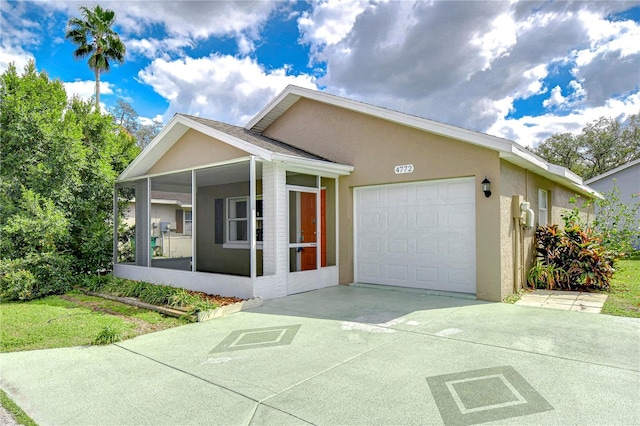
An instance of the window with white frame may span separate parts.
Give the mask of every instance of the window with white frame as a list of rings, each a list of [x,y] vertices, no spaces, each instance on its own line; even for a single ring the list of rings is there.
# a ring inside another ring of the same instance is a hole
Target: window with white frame
[[[225,247],[249,248],[248,229],[249,211],[248,207],[250,202],[249,197],[233,197],[227,198],[226,209],[226,242]],[[262,240],[263,220],[262,197],[256,197],[256,238],[259,247]]]
[[[544,226],[548,224],[548,190],[538,189],[538,226]]]
[[[184,234],[187,235],[192,235],[192,225],[193,221],[192,218],[193,218],[191,210],[185,210],[184,213]]]

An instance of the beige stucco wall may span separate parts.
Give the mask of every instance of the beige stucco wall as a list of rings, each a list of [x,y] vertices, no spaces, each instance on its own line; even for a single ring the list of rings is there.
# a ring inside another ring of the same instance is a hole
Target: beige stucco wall
[[[147,173],[148,175],[175,171],[229,160],[237,158],[247,157],[249,154],[241,150],[194,130],[190,129],[161,157]]]
[[[513,268],[514,260],[514,223],[511,219],[511,200],[513,195],[521,195],[524,201],[530,202],[531,208],[535,214],[535,226],[539,224],[538,189],[548,190],[549,224],[556,224],[563,228],[562,214],[575,207],[569,203],[569,199],[576,195],[576,191],[529,171],[505,161],[501,159],[501,168],[500,179],[502,183],[500,192],[502,217],[506,219],[501,222],[502,286],[503,297],[513,292],[514,274]],[[531,267],[535,256],[534,243],[535,228],[523,230],[523,237],[524,265],[524,281],[526,285],[526,273]],[[586,219],[588,212],[584,211],[581,216]]]
[[[265,135],[294,145],[334,161],[355,166],[353,174],[339,179],[339,240],[340,284],[352,283],[354,278],[353,239],[353,188],[360,186],[471,176],[475,177],[477,187],[476,198],[476,230],[477,298],[487,300],[501,300],[500,197],[486,198],[480,190],[480,182],[487,176],[492,182],[492,191],[500,195],[500,163],[498,153],[490,150],[396,124],[380,119],[302,98],[266,130]],[[415,169],[412,174],[394,174],[394,166],[413,163]]]
[[[196,207],[197,211],[196,266],[197,271],[244,275],[250,276],[250,249],[223,248],[223,244],[215,244],[215,199],[225,199],[229,197],[249,196],[249,181],[245,182],[223,185],[198,187]],[[257,262],[257,274],[262,276],[262,250],[256,250]],[[261,181],[257,181],[256,193],[261,195],[262,191]],[[226,209],[226,200],[223,207]],[[223,219],[226,214],[223,210]]]

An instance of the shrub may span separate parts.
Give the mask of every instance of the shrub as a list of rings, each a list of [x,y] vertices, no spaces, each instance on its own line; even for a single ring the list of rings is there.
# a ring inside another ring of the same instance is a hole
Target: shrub
[[[15,269],[11,268],[6,274],[2,274],[2,281],[0,285],[1,291],[0,295],[2,299],[15,300],[29,300],[33,298],[34,292],[37,292],[37,280],[30,271],[22,269]]]
[[[638,218],[638,212],[640,212],[640,194],[632,194],[630,198],[626,200],[621,199],[621,193],[614,180],[614,185],[612,190],[603,194],[603,199],[590,199],[583,202],[583,208],[596,211],[592,220],[582,221],[576,206],[563,217],[566,223],[577,224],[583,227],[589,226],[593,234],[598,236],[606,249],[614,254],[616,258],[635,257],[640,255],[640,222]],[[578,205],[580,196],[570,198],[570,203]]]
[[[592,235],[590,230],[583,230],[580,225],[569,217],[565,221],[565,230],[559,230],[557,225],[549,225],[538,228],[535,233],[536,241],[537,261],[528,273],[528,282],[532,287],[551,289],[557,288],[566,289],[608,289],[610,280],[614,272],[613,264],[614,260],[613,254],[604,247],[600,239]]]
[[[108,275],[90,274],[92,275],[86,275],[83,280],[81,285],[90,291],[99,292],[103,290],[105,286],[109,285],[111,283],[112,277]]]
[[[31,253],[22,258],[10,260],[3,259],[0,263],[0,298],[11,300],[29,300],[53,294],[60,294],[70,290],[75,281],[72,271],[73,258],[54,252],[50,253]]]

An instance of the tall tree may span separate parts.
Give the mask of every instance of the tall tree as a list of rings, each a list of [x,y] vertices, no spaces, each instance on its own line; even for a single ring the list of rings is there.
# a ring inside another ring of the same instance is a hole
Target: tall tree
[[[584,168],[582,164],[582,159],[580,155],[580,141],[574,134],[568,133],[554,134],[539,145],[533,151],[541,157],[553,163],[567,168],[580,175],[584,172]]]
[[[599,175],[635,159],[640,158],[640,113],[630,116],[626,122],[622,123],[610,118],[602,117],[586,125],[579,134],[575,135],[567,133],[553,135],[531,151],[552,163],[564,166],[586,179]]]
[[[94,71],[96,82],[95,86],[96,110],[100,109],[100,76],[102,72],[108,72],[111,67],[110,62],[114,60],[120,63],[124,62],[126,47],[112,27],[115,21],[115,12],[109,9],[104,9],[97,4],[92,10],[82,5],[79,9],[83,18],[71,18],[68,23],[68,27],[65,37],[78,46],[73,54],[76,59],[82,59],[88,56],[88,64],[90,69]]]
[[[0,299],[7,288],[20,288],[21,298],[31,298],[62,290],[73,274],[90,272],[109,267],[112,260],[113,219],[113,188],[116,177],[140,151],[133,137],[116,125],[112,117],[94,111],[92,104],[76,98],[68,101],[62,82],[50,80],[46,74],[37,71],[32,60],[20,76],[12,63],[0,77],[0,137],[3,157],[0,165]],[[37,276],[38,280],[24,279],[25,273]]]
[[[163,127],[163,123],[153,120],[151,123],[142,125],[140,127],[136,133],[135,136],[139,147],[143,149],[159,134]]]
[[[139,147],[143,149],[157,136],[162,129],[163,125],[160,121],[154,120],[145,124],[141,124],[138,114],[134,108],[130,104],[120,98],[110,112],[113,117],[114,123],[134,137]]]
[[[110,111],[115,123],[132,135],[135,135],[141,125],[138,122],[138,113],[131,105],[122,99],[118,99],[116,105]]]

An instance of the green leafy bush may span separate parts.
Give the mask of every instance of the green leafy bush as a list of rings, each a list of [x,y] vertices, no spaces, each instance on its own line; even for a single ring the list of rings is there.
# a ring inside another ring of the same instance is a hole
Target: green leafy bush
[[[640,252],[638,244],[640,244],[640,222],[638,219],[638,213],[640,210],[640,196],[634,193],[629,200],[622,200],[619,188],[614,184],[612,191],[603,194],[603,199],[595,200],[596,212],[593,222],[594,231],[601,235],[604,246],[615,253],[617,257],[632,257],[637,256]]]
[[[549,225],[538,228],[535,233],[536,241],[537,261],[528,273],[528,282],[533,288],[560,289],[608,289],[611,277],[615,271],[613,267],[614,259],[613,253],[607,250],[602,244],[602,240],[593,235],[590,230],[583,230],[580,225],[568,215],[565,219],[565,229],[560,230],[557,225]]]
[[[11,260],[3,259],[0,263],[0,298],[11,300],[29,300],[53,294],[61,294],[71,289],[76,279],[71,275],[73,258],[52,251],[51,253],[29,253],[25,257]]]
[[[25,301],[33,298],[33,294],[37,291],[37,281],[33,274],[29,271],[24,269],[17,269],[9,268],[8,272],[2,274],[0,284],[1,298],[11,300],[21,300]]]

